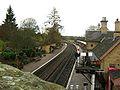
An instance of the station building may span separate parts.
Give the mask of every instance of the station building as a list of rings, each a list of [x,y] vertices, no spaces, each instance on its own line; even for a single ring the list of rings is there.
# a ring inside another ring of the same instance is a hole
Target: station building
[[[118,83],[120,83],[120,73],[119,75],[120,69],[119,71],[120,67],[120,21],[117,19],[116,18],[115,25],[115,29],[114,31],[110,31],[107,26],[108,20],[106,20],[106,17],[103,17],[101,21],[101,24],[98,24],[98,30],[94,31],[86,31],[86,35],[85,38],[87,51],[92,51],[94,55],[94,58],[93,63],[95,63],[100,69],[104,70],[104,77],[107,81],[109,75],[111,78],[110,83],[111,81],[112,85],[111,83],[113,90],[119,90],[114,88],[120,88],[120,85]],[[113,79],[112,77],[114,77],[114,74],[112,74],[112,71],[114,72],[115,71],[119,73],[116,73],[116,75],[117,77]],[[114,68],[116,69],[111,70],[110,68]],[[116,83],[115,79],[117,79],[117,83]]]

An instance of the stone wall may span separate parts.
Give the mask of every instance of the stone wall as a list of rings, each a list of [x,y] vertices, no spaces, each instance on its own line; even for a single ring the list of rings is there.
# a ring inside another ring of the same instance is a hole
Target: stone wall
[[[103,69],[106,73],[108,70],[108,68],[110,64],[114,64],[116,68],[120,68],[120,44],[116,46],[106,57],[102,59],[101,65],[101,69]]]
[[[65,88],[59,85],[44,81],[41,79],[30,73],[26,73],[19,70],[11,66],[10,66],[3,64],[0,63],[0,90],[66,90]]]

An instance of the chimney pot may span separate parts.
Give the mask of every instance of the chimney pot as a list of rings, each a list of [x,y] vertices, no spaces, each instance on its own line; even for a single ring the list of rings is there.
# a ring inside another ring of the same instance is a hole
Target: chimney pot
[[[102,17],[102,21],[106,21],[106,17]]]
[[[116,20],[117,21],[119,21],[118,17]]]

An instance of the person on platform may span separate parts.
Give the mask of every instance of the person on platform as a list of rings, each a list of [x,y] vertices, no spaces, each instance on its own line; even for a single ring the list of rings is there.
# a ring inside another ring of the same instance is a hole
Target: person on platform
[[[75,52],[75,57],[78,63],[79,63],[80,59],[80,49],[76,49],[78,50]]]

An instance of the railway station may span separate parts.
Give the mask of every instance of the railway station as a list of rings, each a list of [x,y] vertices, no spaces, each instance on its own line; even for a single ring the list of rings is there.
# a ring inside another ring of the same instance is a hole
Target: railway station
[[[110,0],[109,3],[105,1],[101,2],[101,0],[96,2],[81,0],[23,0],[18,0],[13,2],[13,0],[4,0],[0,4],[0,11],[1,15],[2,21],[0,25],[0,90],[120,90],[120,19],[116,18],[113,25],[114,29],[109,29],[109,16],[112,20],[115,15],[111,15],[117,12],[119,17],[120,16],[117,10],[120,5],[116,0],[114,5]],[[90,25],[87,30],[85,26],[96,22],[98,17],[104,15],[108,15],[108,17],[102,17],[100,21],[97,25]],[[51,12],[46,17],[47,19],[44,18],[45,14],[52,8]],[[57,10],[60,10],[60,14],[62,15],[63,22],[61,19]],[[111,5],[115,10],[111,9],[112,13],[108,11],[110,11]],[[6,7],[7,10],[5,15],[4,11]],[[16,16],[13,9],[15,8]],[[18,20],[15,19],[17,15]],[[2,16],[4,12],[4,18]],[[63,34],[65,31],[66,35]],[[20,24],[17,22],[20,21]],[[110,2],[112,3],[110,6]],[[22,21],[19,19],[23,19]],[[61,24],[65,24],[65,26]]]

